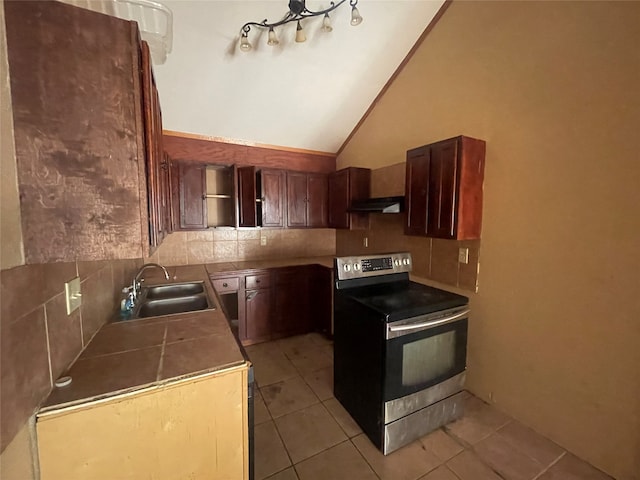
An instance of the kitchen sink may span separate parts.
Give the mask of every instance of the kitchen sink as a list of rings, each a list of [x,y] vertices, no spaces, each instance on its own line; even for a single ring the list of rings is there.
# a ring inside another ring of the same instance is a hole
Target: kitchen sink
[[[189,312],[214,309],[216,307],[209,298],[203,282],[188,282],[184,283],[164,284],[144,287],[140,291],[137,300],[129,319],[135,319],[159,316],[171,315]]]
[[[191,295],[189,296],[182,296],[169,298],[151,299],[142,302],[136,316],[138,318],[143,318],[155,316],[160,316],[188,312],[209,309],[209,303],[206,295]]]
[[[204,293],[204,287],[203,282],[194,282],[192,283],[170,284],[153,286],[145,288],[146,292],[146,299],[160,299],[189,296]]]

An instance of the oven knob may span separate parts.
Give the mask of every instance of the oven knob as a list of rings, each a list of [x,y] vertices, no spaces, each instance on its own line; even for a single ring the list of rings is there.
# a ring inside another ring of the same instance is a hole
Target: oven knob
[[[351,269],[351,265],[349,264],[344,264],[344,267],[343,267],[346,272],[349,272]]]
[[[395,259],[394,261],[394,265],[397,267],[398,266],[400,266],[400,261],[399,259]]]
[[[410,263],[410,262],[409,258],[404,258],[402,262],[404,266],[405,265],[409,265]]]
[[[361,270],[360,269],[360,265],[359,263],[355,263],[353,267],[355,271]]]

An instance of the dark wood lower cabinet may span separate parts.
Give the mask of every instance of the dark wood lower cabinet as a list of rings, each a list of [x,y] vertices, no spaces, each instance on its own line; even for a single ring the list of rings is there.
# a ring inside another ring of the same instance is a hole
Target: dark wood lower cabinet
[[[332,270],[318,265],[304,265],[306,266],[287,267],[256,271],[233,272],[233,278],[237,279],[238,317],[238,335],[242,344],[247,345],[284,337],[318,331],[329,334],[331,330],[332,296]],[[225,283],[229,284],[228,272],[224,276],[212,276],[213,285],[219,297],[225,295]],[[229,305],[225,305],[225,312],[229,311]]]
[[[273,327],[273,333],[277,335],[292,335],[305,333],[312,330],[312,324],[309,305],[309,293],[310,267],[304,267],[277,269],[275,273],[276,280],[274,293],[275,301],[275,307]]]
[[[246,340],[251,340],[253,344],[256,342],[270,339],[272,331],[272,290],[269,288],[254,290],[245,290],[245,326]]]

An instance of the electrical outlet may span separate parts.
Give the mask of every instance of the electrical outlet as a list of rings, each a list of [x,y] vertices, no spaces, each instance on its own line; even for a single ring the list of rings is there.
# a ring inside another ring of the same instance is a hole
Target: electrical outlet
[[[368,237],[364,237],[363,240],[363,245],[364,247],[368,247]]]
[[[460,263],[464,264],[468,264],[469,260],[469,249],[467,248],[459,248],[458,261]]]
[[[81,306],[81,286],[80,279],[81,278],[77,277],[72,280],[66,283],[65,284],[65,292],[67,315],[69,315],[74,311]]]
[[[266,246],[267,244],[267,237],[265,236],[261,236],[260,239],[260,245],[262,246]]]

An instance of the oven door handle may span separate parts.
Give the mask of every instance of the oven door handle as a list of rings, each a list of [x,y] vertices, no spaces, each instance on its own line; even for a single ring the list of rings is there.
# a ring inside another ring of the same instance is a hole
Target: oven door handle
[[[453,315],[437,320],[430,321],[418,323],[413,323],[404,325],[394,326],[389,326],[388,329],[389,332],[393,332],[406,331],[430,328],[456,320],[467,315],[471,311],[468,309]]]

